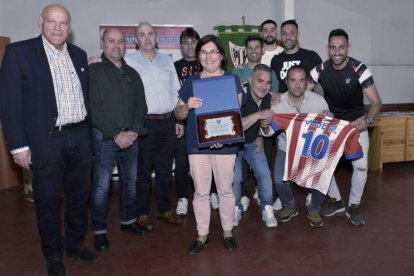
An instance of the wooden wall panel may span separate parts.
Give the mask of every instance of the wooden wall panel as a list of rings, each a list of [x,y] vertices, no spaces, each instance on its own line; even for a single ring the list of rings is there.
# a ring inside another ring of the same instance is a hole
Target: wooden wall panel
[[[8,150],[5,141],[0,121],[0,189],[4,189],[12,187],[20,186],[22,183],[22,169],[14,163]],[[7,37],[0,37],[0,65],[2,60],[2,59],[6,45],[10,43],[10,39]]]

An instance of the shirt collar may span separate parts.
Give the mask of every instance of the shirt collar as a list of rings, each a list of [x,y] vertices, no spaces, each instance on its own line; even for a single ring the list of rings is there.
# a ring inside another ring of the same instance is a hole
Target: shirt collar
[[[104,53],[101,54],[102,62],[102,63],[107,64],[109,64],[117,68],[104,54]],[[126,64],[126,63],[122,57],[121,62],[121,68],[125,66]]]
[[[66,54],[67,50],[67,43],[65,42],[63,46],[63,49],[61,50],[56,49],[45,37],[42,33],[42,39],[44,47],[50,52],[55,55],[64,54]]]
[[[308,100],[309,102],[309,96],[308,91],[307,89],[304,93],[304,97],[303,101],[301,105],[302,107]],[[291,103],[288,92],[286,92],[287,102],[289,105],[290,106],[295,108],[295,109],[297,108],[293,105]]]
[[[248,101],[255,105],[260,107],[262,105],[266,98],[270,96],[270,93],[266,94],[264,98],[261,99],[261,101],[259,101],[259,104],[255,101],[252,95],[252,93],[250,90],[247,94],[247,97]]]
[[[138,49],[138,53],[143,59],[148,60],[144,53],[140,50],[142,49]],[[154,57],[153,61],[154,60],[157,58],[158,54],[158,50],[156,47],[154,50],[155,55],[154,53]]]

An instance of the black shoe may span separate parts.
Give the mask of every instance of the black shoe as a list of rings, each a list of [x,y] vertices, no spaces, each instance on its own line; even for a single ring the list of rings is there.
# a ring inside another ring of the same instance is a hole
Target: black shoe
[[[108,249],[109,249],[109,242],[106,236],[106,234],[95,234],[93,243],[95,250],[100,251],[104,251]]]
[[[125,225],[120,224],[122,225],[120,227],[121,231],[126,232],[130,232],[137,235],[141,236],[147,233],[147,230],[139,225],[137,222],[133,222],[133,223]]]
[[[200,252],[201,252],[204,247],[209,243],[209,237],[207,237],[207,238],[204,242],[196,240],[192,245],[188,251],[187,252],[188,255],[195,255]]]
[[[65,276],[67,275],[66,270],[61,260],[47,260],[47,270],[48,276]]]
[[[237,248],[237,244],[235,238],[233,237],[226,237],[224,240],[224,245],[227,250],[232,251],[236,249]]]
[[[80,249],[66,249],[66,256],[68,257],[72,257],[81,262],[88,263],[97,263],[101,260],[99,256],[92,251],[84,247]]]

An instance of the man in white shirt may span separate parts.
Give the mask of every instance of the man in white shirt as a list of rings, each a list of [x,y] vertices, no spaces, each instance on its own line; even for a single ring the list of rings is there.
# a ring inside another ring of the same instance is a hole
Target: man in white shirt
[[[307,90],[307,86],[308,74],[306,68],[300,65],[295,65],[290,68],[287,73],[287,77],[285,81],[288,88],[288,92],[281,95],[280,102],[276,103],[272,103],[271,109],[275,114],[282,113],[322,113],[328,111],[328,105],[323,97],[311,91]],[[282,202],[283,208],[278,215],[278,222],[287,222],[298,215],[298,211],[289,181],[283,181],[284,170],[286,157],[287,141],[285,133],[281,133],[278,137],[278,146],[274,170],[274,181],[278,195]],[[311,227],[319,228],[323,226],[323,221],[319,212],[325,196],[316,189],[312,189],[312,195],[310,203],[308,207],[308,222]],[[273,131],[270,127],[268,135]]]
[[[157,218],[172,224],[181,224],[182,220],[172,211],[170,191],[170,184],[176,139],[182,136],[183,132],[179,125],[175,126],[174,109],[178,99],[178,92],[180,85],[172,59],[169,55],[160,53],[156,48],[157,36],[156,32],[152,25],[147,22],[141,22],[136,29],[136,38],[139,50],[125,56],[125,61],[139,73],[143,81],[148,109],[146,124],[148,136],[138,139],[139,151],[138,158],[137,191],[137,208],[138,224],[151,231],[154,227],[150,217],[150,199],[152,182],[151,177],[152,169],[155,169],[156,195],[158,209]]]
[[[261,28],[262,36],[264,43],[264,53],[261,60],[261,63],[265,64],[269,66],[270,66],[272,58],[280,53],[284,51],[284,48],[278,45],[277,42],[278,42],[277,37],[277,24],[274,20],[269,19],[267,20],[266,20],[261,24]]]

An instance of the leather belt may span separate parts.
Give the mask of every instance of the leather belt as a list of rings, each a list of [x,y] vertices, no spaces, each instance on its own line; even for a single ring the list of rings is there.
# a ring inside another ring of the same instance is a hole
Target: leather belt
[[[64,130],[72,129],[78,127],[84,123],[86,121],[84,120],[79,122],[74,123],[70,123],[59,126],[55,126],[54,129],[55,130],[59,131]]]
[[[147,119],[154,120],[166,120],[173,117],[173,112],[168,112],[170,113],[160,114],[147,114],[146,117]]]

